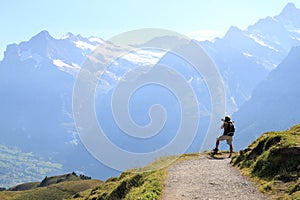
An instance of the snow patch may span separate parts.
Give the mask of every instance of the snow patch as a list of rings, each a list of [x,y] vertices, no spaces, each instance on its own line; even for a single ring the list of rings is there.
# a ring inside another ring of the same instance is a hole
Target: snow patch
[[[253,57],[253,55],[249,53],[244,52],[243,55],[249,57]]]
[[[296,37],[290,35],[290,36],[293,40],[297,40],[300,41],[300,38]]]
[[[252,34],[251,34],[248,36],[260,45],[268,48],[273,50],[277,52],[278,52],[280,51],[275,48],[267,44],[263,41],[256,37]]]
[[[89,41],[95,43],[93,42],[100,44],[104,43],[105,42],[101,39],[96,37],[91,37],[88,39]]]
[[[300,29],[293,29],[288,31],[291,32],[295,33],[300,34]]]
[[[233,96],[230,97],[230,98],[232,102],[234,105],[235,106],[237,106],[236,102]]]
[[[145,50],[137,50],[139,51],[134,51],[129,53],[122,57],[125,59],[130,62],[137,64],[146,65],[156,64],[160,59],[161,58],[165,55],[166,52],[160,52]]]
[[[60,70],[68,73],[72,75],[76,75],[79,71],[80,70],[80,66],[78,64],[74,63],[73,63],[70,65],[66,63],[61,60],[57,59],[53,59],[53,64],[57,66]]]
[[[115,60],[109,68],[107,68],[103,74],[101,79],[99,80],[98,89],[101,93],[105,93],[115,87],[124,77],[124,75],[134,68],[143,66],[147,66],[147,71],[148,69],[148,65],[150,69],[150,67],[155,65],[161,58],[166,52],[160,51],[147,50],[141,49],[137,49],[139,50],[134,50],[121,57],[120,58]],[[131,63],[126,63],[129,62]]]
[[[92,51],[96,49],[97,45],[93,45],[83,41],[78,40],[80,41],[76,41],[74,42],[76,46],[77,47],[83,49],[88,49]]]

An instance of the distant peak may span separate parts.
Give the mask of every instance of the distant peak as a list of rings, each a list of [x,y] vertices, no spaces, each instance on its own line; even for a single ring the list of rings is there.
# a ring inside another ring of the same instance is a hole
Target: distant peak
[[[282,12],[287,11],[293,10],[297,10],[296,6],[293,4],[295,3],[289,2],[284,8]]]
[[[238,27],[234,26],[230,26],[229,30],[227,31],[230,32],[234,32],[239,31],[237,32],[241,31]]]
[[[62,36],[61,39],[63,40],[71,38],[71,39],[76,37],[75,36],[73,33],[69,32],[68,33]]]
[[[74,34],[70,32],[69,32],[65,35],[70,36],[74,36]]]
[[[33,37],[32,36],[31,40],[34,39],[46,39],[49,40],[54,38],[49,34],[49,32],[45,30],[44,30],[42,31]]]
[[[46,36],[46,37],[50,36],[49,32],[46,30],[44,30],[42,31],[36,35]]]
[[[68,39],[77,41],[75,40],[81,40],[84,38],[79,34],[76,35],[70,32],[66,33],[68,34],[62,36],[61,39],[63,40]]]
[[[291,3],[291,2],[287,4],[283,9],[279,16],[286,16],[292,14],[290,13],[300,12],[300,10],[296,8],[297,7],[293,4],[295,3]]]
[[[227,32],[224,37],[234,37],[238,35],[241,35],[239,34],[243,31],[242,30],[235,26],[231,26]]]
[[[296,28],[300,28],[300,9],[296,8],[294,4],[295,3],[288,3],[284,8],[280,14],[275,17],[276,19],[285,25],[289,26],[293,25],[292,26]]]

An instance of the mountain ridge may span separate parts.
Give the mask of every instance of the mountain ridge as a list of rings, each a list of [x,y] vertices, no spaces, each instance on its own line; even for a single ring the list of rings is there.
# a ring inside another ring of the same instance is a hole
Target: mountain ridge
[[[255,86],[260,82],[266,78],[269,72],[276,68],[287,55],[292,47],[300,45],[300,38],[298,22],[298,18],[294,18],[292,17],[287,20],[282,16],[287,13],[291,13],[291,15],[300,15],[300,9],[297,9],[294,4],[288,4],[279,15],[272,17],[267,17],[259,20],[251,26],[250,24],[246,30],[242,30],[235,26],[231,26],[223,38],[218,38],[213,42],[206,41],[200,43],[215,62],[222,74],[225,81],[226,88],[230,88],[227,92],[228,97],[233,97],[233,100],[228,98],[228,114],[231,114],[237,111],[240,106],[251,97],[251,94]]]
[[[236,119],[236,123],[239,129],[235,140],[244,141],[237,144],[237,149],[243,148],[247,145],[259,135],[253,133],[263,132],[277,130],[282,130],[296,124],[297,120],[300,116],[297,111],[300,109],[299,105],[300,97],[296,91],[299,91],[297,74],[300,74],[300,61],[299,57],[300,53],[300,46],[296,47],[293,47],[288,55],[277,68],[270,73],[266,80],[262,82],[254,89],[252,98],[250,99],[242,105],[239,111],[233,114],[233,118]]]

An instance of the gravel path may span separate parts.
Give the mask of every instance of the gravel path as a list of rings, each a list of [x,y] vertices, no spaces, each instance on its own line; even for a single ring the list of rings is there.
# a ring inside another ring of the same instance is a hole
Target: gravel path
[[[218,200],[222,199],[239,200],[251,200],[268,199],[254,187],[253,183],[243,176],[233,167],[229,164],[230,160],[229,158],[222,159],[218,159],[198,158],[200,159],[190,160],[176,164],[169,169],[169,177],[166,183],[165,190],[162,200],[190,200],[195,199]]]

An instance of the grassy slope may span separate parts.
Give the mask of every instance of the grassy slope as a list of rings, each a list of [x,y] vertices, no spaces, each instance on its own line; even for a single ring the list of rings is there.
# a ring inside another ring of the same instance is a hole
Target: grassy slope
[[[167,167],[166,163],[171,164],[175,162],[196,158],[200,155],[198,154],[187,154],[179,157],[171,156],[162,158],[147,166],[141,169],[133,169],[129,171],[123,173],[118,177],[108,179],[105,183],[94,188],[80,193],[79,198],[75,199],[86,200],[118,200],[122,199],[129,200],[148,200],[159,199],[162,194],[164,188],[164,184],[167,177]]]
[[[285,199],[300,199],[300,125],[297,125],[288,130],[279,132],[269,132],[264,134],[255,141],[244,150],[240,151],[239,155],[235,156],[232,161],[233,165],[242,171],[246,175],[252,178],[261,184],[261,190],[269,194],[274,198]]]
[[[36,200],[40,199],[51,200],[57,199],[70,198],[80,192],[94,187],[103,183],[102,181],[96,180],[92,180],[88,177],[82,175],[78,176],[74,173],[69,173],[71,174],[66,174],[58,176],[49,177],[45,177],[42,182],[34,182],[21,184],[11,188],[7,191],[0,192],[0,199],[12,199],[16,200],[21,199]]]
[[[42,182],[34,182],[21,184],[11,188],[20,191],[6,191],[0,192],[0,199],[3,200],[41,200],[39,199],[47,200],[70,199],[110,199],[114,200],[123,199],[158,199],[162,194],[164,187],[164,183],[167,177],[167,167],[176,162],[190,159],[197,158],[200,154],[190,154],[186,155],[165,157],[158,160],[143,168],[129,170],[123,173],[118,177],[113,177],[109,179],[104,183],[98,180],[81,180],[82,177],[71,174],[49,177],[45,177]],[[42,185],[44,187],[37,187]]]
[[[74,173],[65,174],[56,176],[48,177],[47,176],[40,182],[32,182],[20,184],[13,187],[9,188],[9,190],[14,191],[18,191],[34,189],[38,187],[42,187],[62,182],[69,181],[73,181],[87,179],[87,178],[90,179],[90,177],[83,176],[86,178],[83,178],[82,174],[81,176],[77,176],[77,174],[73,172]]]
[[[48,200],[53,200],[57,199],[70,198],[80,192],[94,187],[97,185],[101,184],[101,181],[97,180],[77,180],[75,181],[71,181],[54,184],[45,187],[41,187],[29,190],[19,191],[6,191],[0,192],[0,199],[3,200],[9,199],[10,200],[41,200],[39,199]]]

